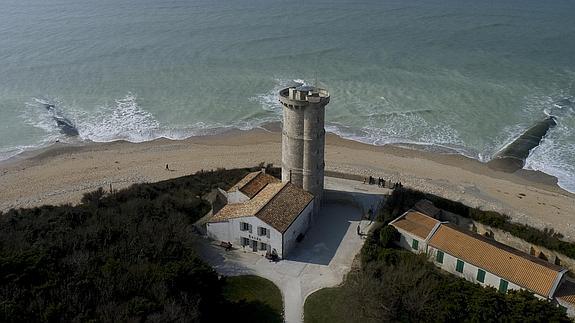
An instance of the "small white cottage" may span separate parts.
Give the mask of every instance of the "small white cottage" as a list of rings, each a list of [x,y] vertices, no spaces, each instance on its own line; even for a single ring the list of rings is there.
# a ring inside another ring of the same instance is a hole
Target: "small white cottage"
[[[446,271],[481,285],[494,287],[503,292],[513,289],[525,289],[530,291],[540,298],[553,299],[555,293],[565,277],[566,269],[472,232],[464,230],[446,222],[441,222],[424,214],[414,211],[408,211],[389,224],[396,228],[400,234],[400,239],[396,242],[399,246],[417,253],[426,253],[431,261],[437,266]]]
[[[282,182],[274,177],[262,171],[250,173],[225,193],[228,204],[211,217],[207,224],[207,234],[210,238],[224,242],[229,242],[244,249],[264,255],[269,252],[277,254],[281,258],[285,258],[294,247],[299,236],[303,236],[307,231],[311,223],[314,200],[313,195],[288,182]]]
[[[408,211],[389,223],[396,228],[400,234],[400,238],[397,244],[403,248],[411,250],[415,253],[425,253],[427,250],[427,244],[432,234],[440,226],[440,221],[437,220],[422,213],[415,211]]]

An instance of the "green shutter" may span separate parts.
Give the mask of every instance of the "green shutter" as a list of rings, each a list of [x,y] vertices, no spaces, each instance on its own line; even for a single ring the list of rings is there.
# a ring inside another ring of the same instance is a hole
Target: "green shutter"
[[[444,254],[445,253],[439,250],[437,250],[436,258],[436,262],[437,262],[442,264],[443,262]]]
[[[508,285],[508,281],[504,280],[505,279],[500,279],[499,292],[504,293],[508,292],[507,291]]]
[[[414,239],[413,238],[412,245],[412,249],[413,249],[417,250],[418,248],[418,240]]]
[[[464,263],[464,262],[458,259],[457,262],[456,267],[456,271],[460,273],[463,273]]]
[[[487,273],[483,270],[482,269],[478,269],[477,276],[477,281],[478,281],[482,283],[484,283],[485,279],[485,274]]]

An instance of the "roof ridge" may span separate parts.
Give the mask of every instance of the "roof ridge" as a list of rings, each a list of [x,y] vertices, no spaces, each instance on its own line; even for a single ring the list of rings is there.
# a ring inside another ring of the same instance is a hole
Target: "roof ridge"
[[[279,182],[275,183],[269,183],[264,186],[250,201],[257,197],[257,195],[270,185],[272,184],[281,185],[281,188],[275,192],[272,196],[255,211],[253,215],[257,217],[257,216],[260,212],[266,206],[286,187],[289,182]]]
[[[429,240],[428,245],[449,254],[470,264],[483,269],[534,293],[547,297],[551,297],[558,276],[562,276],[565,271],[563,267],[548,262],[497,241],[492,240],[473,232],[458,227],[450,223],[441,223],[440,227]],[[476,250],[472,251],[468,248],[480,248],[482,252]],[[530,276],[528,280],[526,275]]]
[[[229,189],[225,192],[231,192],[238,191],[253,180],[261,171],[257,171],[253,172],[250,172],[243,177],[235,184]],[[246,178],[250,178],[244,183],[241,182],[247,179]],[[251,177],[251,178],[248,177],[252,176]],[[241,187],[240,185],[241,183]]]
[[[484,243],[488,244],[493,247],[500,249],[503,251],[525,259],[530,261],[539,266],[543,267],[559,272],[565,268],[560,266],[536,257],[532,255],[512,247],[500,242],[493,239],[490,239],[472,231],[464,230],[451,223],[447,222],[448,223],[440,223],[444,226]]]
[[[254,181],[256,178],[262,174],[261,171],[256,171],[258,172],[253,172],[247,175],[250,175],[254,173],[256,173],[256,174],[241,186],[238,186],[238,190],[240,191],[246,186],[250,183]]]

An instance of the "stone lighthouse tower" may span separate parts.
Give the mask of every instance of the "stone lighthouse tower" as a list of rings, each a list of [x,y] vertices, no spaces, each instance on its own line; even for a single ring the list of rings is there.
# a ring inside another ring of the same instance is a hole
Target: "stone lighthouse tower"
[[[312,86],[299,84],[279,91],[279,100],[283,106],[282,155],[282,181],[288,181],[315,195],[318,207],[323,194],[324,180],[324,157],[325,135],[324,123],[325,107],[330,102],[330,96],[327,90]]]

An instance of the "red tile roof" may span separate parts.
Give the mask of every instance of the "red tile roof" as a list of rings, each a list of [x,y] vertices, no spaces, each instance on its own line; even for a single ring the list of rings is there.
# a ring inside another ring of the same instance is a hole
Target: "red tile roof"
[[[570,304],[575,307],[575,283],[568,280],[565,280],[558,288],[556,294],[555,292],[555,297]]]
[[[261,190],[268,184],[280,182],[280,180],[268,174],[260,172],[258,174],[242,187],[238,189],[251,199]]]
[[[406,214],[397,220],[391,223],[391,225],[397,228],[417,236],[425,240],[439,221],[426,215],[416,211],[408,211]]]
[[[550,297],[555,281],[564,269],[561,267],[532,256],[495,241],[469,231],[460,229],[450,224],[441,224],[429,241],[429,245],[462,260],[496,275],[533,292],[546,297]]]
[[[276,178],[262,172],[255,172],[249,174],[241,180],[228,191],[240,190],[251,199],[243,203],[227,204],[208,221],[210,222],[222,222],[230,219],[251,216],[256,216],[280,232],[285,232],[293,222],[313,199],[313,195],[290,183],[281,182]]]

